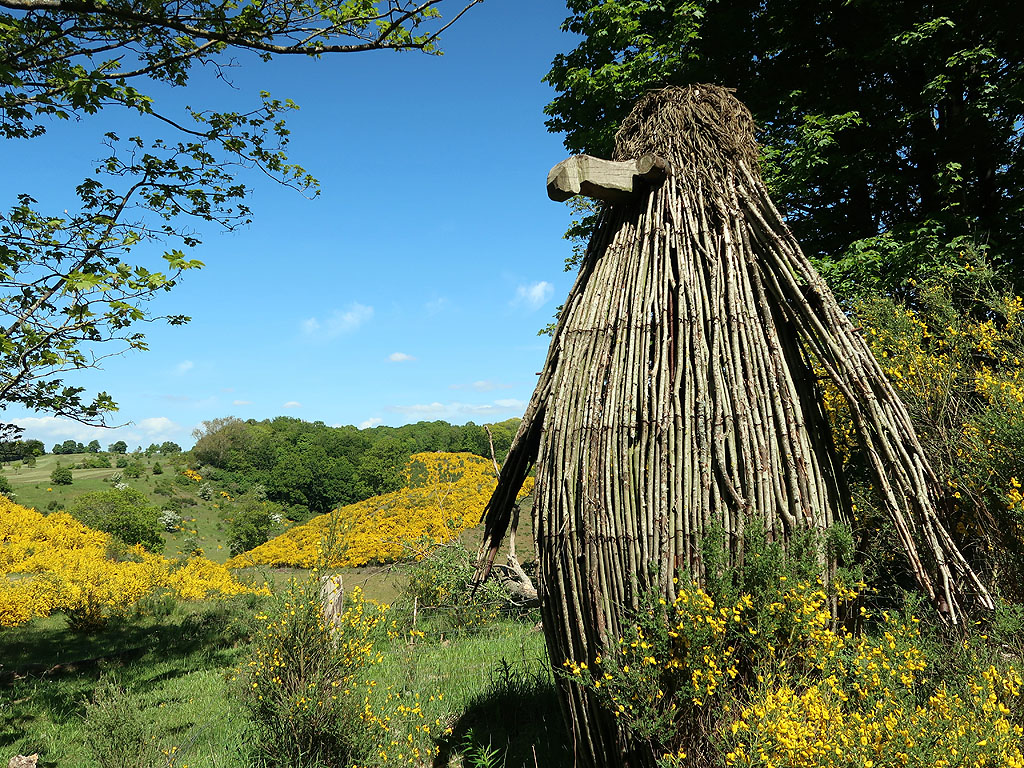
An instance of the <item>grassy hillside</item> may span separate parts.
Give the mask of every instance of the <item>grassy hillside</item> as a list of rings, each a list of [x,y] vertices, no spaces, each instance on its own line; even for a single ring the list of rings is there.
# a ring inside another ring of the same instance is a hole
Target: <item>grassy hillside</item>
[[[228,554],[225,525],[220,513],[224,499],[215,488],[211,500],[204,500],[198,495],[200,484],[181,475],[185,457],[136,454],[128,454],[129,461],[140,461],[144,467],[144,474],[138,478],[124,477],[124,468],[72,469],[73,481],[71,485],[55,485],[49,477],[56,466],[73,467],[82,463],[88,454],[48,455],[38,457],[34,467],[25,466],[18,462],[5,465],[2,471],[14,489],[14,500],[24,506],[44,511],[67,508],[76,497],[86,493],[110,489],[115,478],[147,496],[149,503],[160,509],[178,507],[183,520],[183,530],[164,534],[165,554],[171,557],[184,554],[188,544],[197,544],[206,556],[217,562],[226,562]],[[153,468],[159,462],[163,473],[154,475]]]

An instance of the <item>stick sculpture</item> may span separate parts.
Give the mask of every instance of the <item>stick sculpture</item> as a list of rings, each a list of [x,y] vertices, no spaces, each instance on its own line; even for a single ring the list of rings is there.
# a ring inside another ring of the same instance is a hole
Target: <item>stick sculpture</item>
[[[699,85],[649,93],[638,102],[616,135],[616,162],[578,156],[556,166],[548,177],[549,195],[559,200],[580,192],[608,201],[558,323],[543,371],[485,514],[485,541],[477,578],[485,578],[509,523],[517,492],[532,465],[537,467],[534,514],[543,623],[552,661],[589,660],[616,643],[622,623],[652,589],[674,600],[673,577],[680,568],[702,580],[701,540],[713,528],[723,529],[731,563],[742,560],[743,527],[756,519],[771,539],[785,543],[799,529],[820,529],[849,518],[849,502],[813,368],[818,364],[848,401],[857,434],[869,458],[876,492],[893,521],[913,576],[949,623],[961,622],[969,600],[991,607],[991,598],[937,517],[944,492],[920,445],[906,410],[865,344],[805,256],[770,199],[758,169],[753,120],[748,110],[725,88]],[[623,765],[625,745],[612,719],[579,686],[563,685],[561,692],[580,757],[591,766]]]

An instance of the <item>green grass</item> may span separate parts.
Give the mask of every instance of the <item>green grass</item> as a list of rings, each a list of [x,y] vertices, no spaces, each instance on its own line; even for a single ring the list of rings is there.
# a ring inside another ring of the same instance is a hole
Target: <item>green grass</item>
[[[105,726],[91,702],[98,687],[111,680],[122,692],[125,706],[150,740],[151,757],[132,766],[208,766],[245,768],[247,722],[234,674],[245,662],[261,599],[249,597],[226,601],[188,605],[154,601],[133,617],[115,622],[97,634],[72,633],[59,615],[0,632],[4,652],[0,675],[0,758],[39,751],[41,768],[103,768],[87,744],[91,735],[117,744],[125,728]],[[439,719],[452,733],[435,733],[440,753],[435,766],[473,765],[461,757],[470,748],[489,747],[499,751],[506,768],[535,765],[534,751],[541,766],[571,766],[571,751],[558,708],[541,633],[528,623],[503,618],[475,633],[432,633],[433,617],[420,615],[417,624],[427,635],[411,644],[404,636],[392,642],[382,664],[375,669],[379,689],[410,696],[419,692],[428,722]]]

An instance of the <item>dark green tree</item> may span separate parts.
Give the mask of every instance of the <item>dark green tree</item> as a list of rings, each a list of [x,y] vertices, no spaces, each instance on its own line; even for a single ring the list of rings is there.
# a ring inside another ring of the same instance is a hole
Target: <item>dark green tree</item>
[[[119,440],[109,445],[108,449],[110,453],[121,454],[127,454],[127,445],[125,441]]]
[[[105,391],[92,396],[63,380],[68,373],[95,366],[110,354],[147,347],[139,324],[158,319],[177,325],[189,319],[179,314],[156,318],[149,308],[150,299],[173,288],[182,273],[203,266],[182,251],[199,244],[188,219],[230,229],[249,222],[248,186],[239,179],[239,169],[253,169],[306,193],[315,194],[317,183],[303,168],[288,161],[286,116],[296,105],[261,92],[249,109],[223,110],[196,108],[172,109],[154,94],[189,84],[197,70],[220,77],[244,55],[262,59],[382,50],[416,50],[437,54],[438,36],[478,0],[465,0],[449,20],[440,20],[441,0],[300,0],[284,3],[188,0],[178,3],[143,3],[129,0],[0,0],[0,137],[12,142],[40,139],[54,120],[79,120],[101,110],[121,110],[143,118],[138,135],[107,133],[95,173],[75,185],[79,206],[55,214],[42,211],[28,191],[17,194],[12,207],[0,218],[0,404],[13,403],[98,425],[117,406]],[[157,263],[134,263],[136,247],[163,253]]]
[[[63,467],[59,465],[53,469],[50,475],[51,482],[55,485],[71,485],[73,482],[73,477],[72,470],[67,467]]]
[[[668,85],[708,82],[735,88],[758,122],[764,172],[776,200],[807,254],[831,262],[838,280],[848,279],[851,269],[875,283],[868,288],[890,290],[935,261],[958,256],[957,236],[989,244],[994,255],[1024,274],[1024,182],[1022,166],[1024,113],[1024,38],[1008,20],[1017,7],[1008,0],[944,0],[934,3],[886,3],[879,0],[812,2],[805,0],[743,0],[727,3],[687,0],[650,3],[631,0],[567,0],[571,14],[563,28],[583,37],[574,50],[556,57],[546,79],[559,93],[547,108],[549,130],[563,132],[568,150],[609,157],[619,120],[643,92]],[[850,244],[883,235],[878,238],[850,251]]]
[[[98,440],[94,439],[87,444],[86,448],[88,453],[97,453],[101,451],[101,446]]]
[[[69,513],[85,525],[111,534],[127,545],[140,544],[149,551],[158,552],[164,548],[157,508],[149,505],[147,497],[139,491],[130,488],[112,489],[88,493],[76,497],[68,509]]]

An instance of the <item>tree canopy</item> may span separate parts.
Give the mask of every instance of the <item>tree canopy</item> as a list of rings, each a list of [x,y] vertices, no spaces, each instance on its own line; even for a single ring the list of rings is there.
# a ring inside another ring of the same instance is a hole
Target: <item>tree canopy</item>
[[[871,0],[817,3],[804,0],[743,0],[727,3],[698,0],[567,0],[571,14],[563,28],[584,37],[574,49],[556,57],[546,79],[559,93],[547,108],[549,129],[563,132],[569,150],[610,157],[614,133],[629,107],[646,91],[670,85],[708,81],[733,88],[757,119],[765,179],[799,241],[810,255],[865,272],[864,260],[874,258],[872,278],[902,279],[959,236],[990,244],[995,255],[1018,267],[1024,209],[1021,162],[1024,109],[1024,41],[1008,21],[1015,6],[1007,0],[945,0],[935,3],[887,3]],[[879,236],[870,246],[850,249],[850,244]]]
[[[288,159],[286,114],[296,106],[262,91],[249,109],[234,111],[186,107],[181,114],[164,107],[155,94],[187,85],[197,69],[223,79],[239,54],[251,53],[261,58],[384,50],[415,50],[437,54],[438,35],[480,0],[465,0],[446,21],[440,15],[441,0],[308,0],[270,3],[193,0],[175,4],[135,0],[0,0],[0,137],[11,141],[38,140],[56,120],[78,120],[103,110],[120,109],[158,130],[146,136],[107,132],[94,173],[75,185],[79,209],[55,214],[41,210],[29,189],[20,192],[9,211],[0,213],[0,406],[13,403],[98,425],[117,405],[105,391],[92,396],[63,379],[68,372],[95,366],[106,356],[147,346],[139,323],[160,319],[176,325],[189,320],[183,315],[156,316],[147,306],[156,295],[173,288],[182,273],[203,266],[183,251],[200,243],[187,221],[206,222],[229,229],[249,222],[248,187],[238,174],[249,168],[307,194],[316,194],[317,180]],[[164,252],[161,264],[132,264],[131,252],[145,243],[157,243]]]

